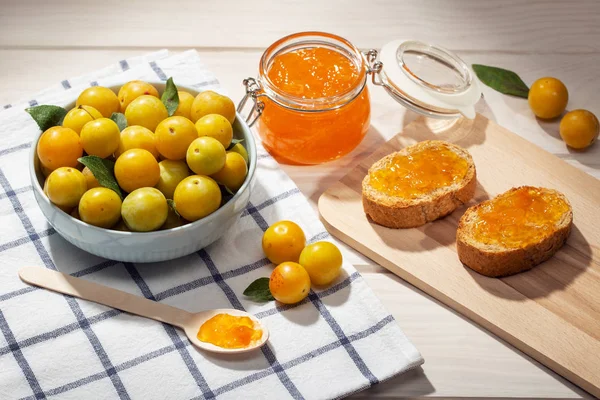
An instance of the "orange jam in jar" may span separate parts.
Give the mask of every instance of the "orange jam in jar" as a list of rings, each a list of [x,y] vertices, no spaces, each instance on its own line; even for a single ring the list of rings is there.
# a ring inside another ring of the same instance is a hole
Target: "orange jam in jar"
[[[378,169],[370,173],[370,183],[377,190],[390,196],[412,199],[425,195],[439,188],[449,186],[462,180],[465,176],[469,168],[468,162],[450,149],[443,147],[425,147],[421,151],[412,152],[408,155],[395,154],[388,159],[384,168]]]
[[[480,207],[478,211],[478,222],[475,227],[474,238],[483,243],[491,245],[501,245],[512,248],[522,248],[542,240],[553,232],[556,225],[568,210],[569,206],[564,199],[552,191],[543,190],[533,187],[521,187],[503,194]]]
[[[366,66],[361,53],[349,42],[337,36],[324,33],[307,32],[289,36],[275,43],[265,51],[261,60],[260,79],[262,94],[260,99],[265,105],[257,124],[258,132],[266,149],[281,161],[300,164],[317,164],[336,159],[350,152],[361,142],[369,127],[370,117],[370,102],[366,81]]]
[[[214,316],[202,324],[196,337],[201,341],[213,344],[217,346],[230,349],[247,347],[252,343],[261,339],[262,335],[262,330],[256,327],[255,321],[245,316],[242,317],[223,313]]]

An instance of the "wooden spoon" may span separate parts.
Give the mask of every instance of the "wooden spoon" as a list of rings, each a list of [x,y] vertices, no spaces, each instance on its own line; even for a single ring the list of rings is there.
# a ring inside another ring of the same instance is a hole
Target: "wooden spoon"
[[[184,330],[191,343],[204,350],[220,353],[239,353],[251,351],[265,344],[269,335],[267,328],[254,315],[235,309],[221,309],[209,310],[197,313],[190,313],[184,310],[105,286],[45,268],[37,267],[23,267],[19,272],[20,278],[26,283],[94,302],[134,314],[176,326]],[[219,347],[210,343],[200,341],[196,336],[201,325],[207,320],[220,313],[225,313],[236,316],[246,316],[252,319],[262,330],[262,335],[261,339],[253,343],[248,347],[231,349]]]

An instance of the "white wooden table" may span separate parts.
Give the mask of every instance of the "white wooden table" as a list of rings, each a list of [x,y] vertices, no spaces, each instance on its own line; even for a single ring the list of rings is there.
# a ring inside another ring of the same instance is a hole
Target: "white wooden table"
[[[343,0],[216,1],[87,0],[0,0],[0,105],[13,102],[58,81],[96,69],[125,58],[163,48],[179,51],[195,47],[235,99],[242,98],[242,78],[256,75],[259,58],[264,48],[282,36],[304,30],[328,31],[346,37],[361,48],[376,48],[393,39],[412,38],[435,43],[456,51],[468,62],[501,66],[518,72],[527,83],[546,75],[561,78],[570,91],[569,109],[586,108],[600,116],[600,1],[507,0],[503,1],[459,0],[436,1],[408,0],[371,1]],[[357,267],[425,357],[426,362],[423,367],[354,396],[358,398],[585,398],[589,396],[528,357],[368,260],[349,250],[345,254]],[[373,110],[372,127],[366,139],[356,151],[337,162],[315,167],[284,167],[313,205],[324,190],[373,149],[402,130],[416,116],[398,105],[379,88],[372,88]],[[569,151],[558,137],[558,123],[539,122],[532,115],[525,100],[503,96],[485,87],[485,99],[477,106],[483,114],[596,177],[600,177],[600,144],[584,152]]]

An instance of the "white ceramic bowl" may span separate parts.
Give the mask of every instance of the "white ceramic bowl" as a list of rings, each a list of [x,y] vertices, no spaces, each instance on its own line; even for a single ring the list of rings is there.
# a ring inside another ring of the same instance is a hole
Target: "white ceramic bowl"
[[[37,145],[41,132],[36,137],[31,148],[30,159],[30,176],[36,201],[50,224],[61,236],[74,245],[88,252],[104,258],[129,262],[153,262],[173,259],[187,255],[207,246],[221,237],[238,219],[248,203],[254,180],[256,165],[256,145],[250,129],[243,118],[238,114],[233,125],[235,139],[244,139],[243,144],[246,148],[249,156],[248,174],[243,185],[229,201],[216,211],[206,217],[183,226],[165,230],[150,232],[124,232],[96,227],[74,218],[51,203],[43,191],[44,179],[37,154]],[[164,83],[150,82],[162,93],[165,87]],[[177,86],[181,90],[185,90],[195,95],[199,92],[189,87]],[[67,109],[74,107],[76,98],[68,105]],[[119,87],[110,88],[117,92]]]

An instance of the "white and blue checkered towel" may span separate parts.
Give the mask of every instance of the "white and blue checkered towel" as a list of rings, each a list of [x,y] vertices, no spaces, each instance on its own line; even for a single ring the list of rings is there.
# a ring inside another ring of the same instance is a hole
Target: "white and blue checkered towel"
[[[29,105],[42,104],[65,105],[88,85],[117,85],[133,79],[156,81],[173,75],[175,82],[199,88],[218,88],[218,81],[202,64],[196,52],[190,51],[171,56],[166,50],[145,56],[126,60],[90,75],[63,81],[25,101],[6,106],[0,113],[0,345],[0,398],[121,399],[180,399],[203,398],[236,399],[315,399],[344,397],[423,363],[419,353],[354,268],[345,262],[344,274],[337,283],[325,290],[312,292],[306,300],[295,306],[255,303],[242,296],[243,290],[256,278],[269,276],[272,267],[261,252],[260,237],[268,225],[282,219],[298,221],[311,241],[330,238],[296,186],[260,146],[256,188],[247,209],[229,233],[215,244],[190,256],[168,262],[136,265],[101,259],[77,249],[64,240],[49,226],[34,200],[28,173],[28,154],[37,126],[23,110]],[[182,332],[170,326],[128,314],[93,303],[27,286],[17,276],[18,269],[24,265],[44,266],[194,312],[212,308],[235,307],[256,314],[269,328],[271,336],[267,345],[254,353],[232,356],[215,355],[199,351],[190,344]]]

